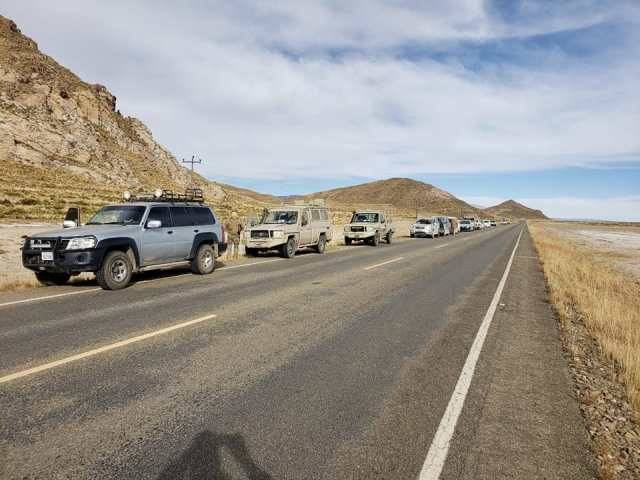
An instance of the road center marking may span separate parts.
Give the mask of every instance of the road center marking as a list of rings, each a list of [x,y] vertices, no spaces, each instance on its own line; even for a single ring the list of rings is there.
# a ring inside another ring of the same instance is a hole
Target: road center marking
[[[364,268],[364,270],[369,270],[373,269],[392,263],[399,261],[404,259],[404,257],[398,257],[381,263],[369,266]]]
[[[522,234],[521,230],[506,267],[492,300],[477,333],[439,426],[433,439],[418,480],[438,480],[445,464],[452,437],[460,414],[462,410],[487,333],[493,319],[496,310],[515,256]]]
[[[70,356],[62,359],[8,375],[0,377],[0,384],[5,383],[40,372],[96,355],[161,335],[199,323],[215,318],[218,315],[213,314],[177,324],[151,332],[133,337],[94,349]]]

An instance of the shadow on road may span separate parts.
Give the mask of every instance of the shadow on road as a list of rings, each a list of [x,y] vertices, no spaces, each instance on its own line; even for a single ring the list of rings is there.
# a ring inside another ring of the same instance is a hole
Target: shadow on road
[[[246,478],[250,480],[273,480],[269,474],[254,463],[249,453],[245,442],[242,436],[238,434],[218,434],[208,431],[203,431],[195,437],[190,446],[174,461],[169,464],[158,477],[157,480],[233,480],[238,477],[234,472],[242,472],[241,478]]]

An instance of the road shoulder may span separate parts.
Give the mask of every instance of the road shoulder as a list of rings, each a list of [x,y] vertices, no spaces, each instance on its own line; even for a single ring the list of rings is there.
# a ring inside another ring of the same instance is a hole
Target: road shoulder
[[[497,479],[501,478],[536,479],[584,479],[595,478],[595,471],[586,428],[573,392],[572,382],[561,345],[557,322],[548,301],[543,275],[529,233],[525,230],[497,311],[488,335],[464,409],[458,423],[441,479]]]

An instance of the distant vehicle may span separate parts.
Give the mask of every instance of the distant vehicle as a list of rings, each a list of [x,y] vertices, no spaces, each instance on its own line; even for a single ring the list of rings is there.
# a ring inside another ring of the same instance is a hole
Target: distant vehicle
[[[498,225],[497,224],[495,220],[491,220],[490,222],[490,226],[494,227]]]
[[[491,223],[490,220],[484,219],[483,221],[482,219],[483,226],[484,228],[488,228],[491,227]]]
[[[247,229],[245,251],[247,255],[252,256],[271,250],[278,250],[283,258],[292,258],[300,248],[310,247],[315,249],[318,253],[324,253],[327,243],[331,241],[332,234],[329,211],[325,206],[311,204],[303,204],[299,205],[286,205],[265,209],[262,217],[258,224]]]
[[[467,219],[464,219],[460,220],[460,231],[467,232],[468,232],[472,231],[476,229],[475,224],[472,220]]]
[[[410,237],[429,237],[434,238],[438,236],[439,234],[440,223],[437,217],[429,217],[427,218],[422,218],[418,219],[415,223],[410,226]]]
[[[439,235],[445,236],[451,234],[451,223],[448,217],[438,217],[438,218],[440,224],[439,231]]]
[[[38,280],[45,285],[58,285],[66,283],[71,276],[84,272],[95,272],[98,284],[104,289],[113,290],[124,288],[129,284],[134,273],[147,270],[190,265],[193,273],[206,274],[214,271],[216,257],[225,251],[227,246],[223,229],[213,210],[205,204],[200,190],[193,189],[184,194],[177,194],[164,190],[157,190],[154,194],[135,198],[125,191],[127,203],[108,205],[99,210],[84,226],[79,226],[76,221],[67,218],[63,225],[68,228],[41,233],[26,238],[22,251],[22,260],[24,267],[33,270]]]
[[[350,223],[344,227],[344,239],[346,245],[351,245],[353,241],[361,241],[376,247],[383,238],[389,245],[392,241],[394,231],[392,219],[382,211],[361,211],[353,213]]]
[[[476,229],[477,230],[482,230],[484,228],[484,224],[481,219],[476,219],[475,223]]]

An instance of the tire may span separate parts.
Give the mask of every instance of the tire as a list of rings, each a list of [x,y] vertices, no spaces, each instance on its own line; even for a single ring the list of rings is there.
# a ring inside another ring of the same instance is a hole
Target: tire
[[[295,256],[296,250],[296,243],[294,238],[293,237],[288,239],[288,240],[285,244],[281,246],[281,256],[284,258],[292,258]]]
[[[254,248],[245,248],[245,252],[246,256],[253,257],[257,256],[258,254],[258,250]]]
[[[70,274],[63,273],[41,272],[34,272],[37,280],[42,284],[47,286],[58,285],[62,285],[66,284],[71,276]]]
[[[316,249],[317,253],[322,254],[324,254],[326,247],[326,236],[324,235],[320,235]]]
[[[100,268],[96,273],[96,279],[98,284],[105,290],[116,290],[124,288],[130,284],[133,271],[132,263],[128,255],[123,251],[115,250],[107,253]]]
[[[410,236],[412,238],[416,237],[415,236],[415,235],[411,233]]]
[[[191,262],[191,269],[193,273],[201,275],[211,274],[215,269],[215,250],[210,244],[201,244],[198,249],[194,258]]]
[[[389,232],[386,236],[386,242],[387,244],[391,244],[392,242],[393,232]]]
[[[345,245],[349,246],[352,245],[352,239],[348,237],[345,237]]]
[[[376,247],[379,245],[380,241],[380,237],[379,232],[375,232],[377,233],[372,237],[371,242],[370,244],[375,247]]]

